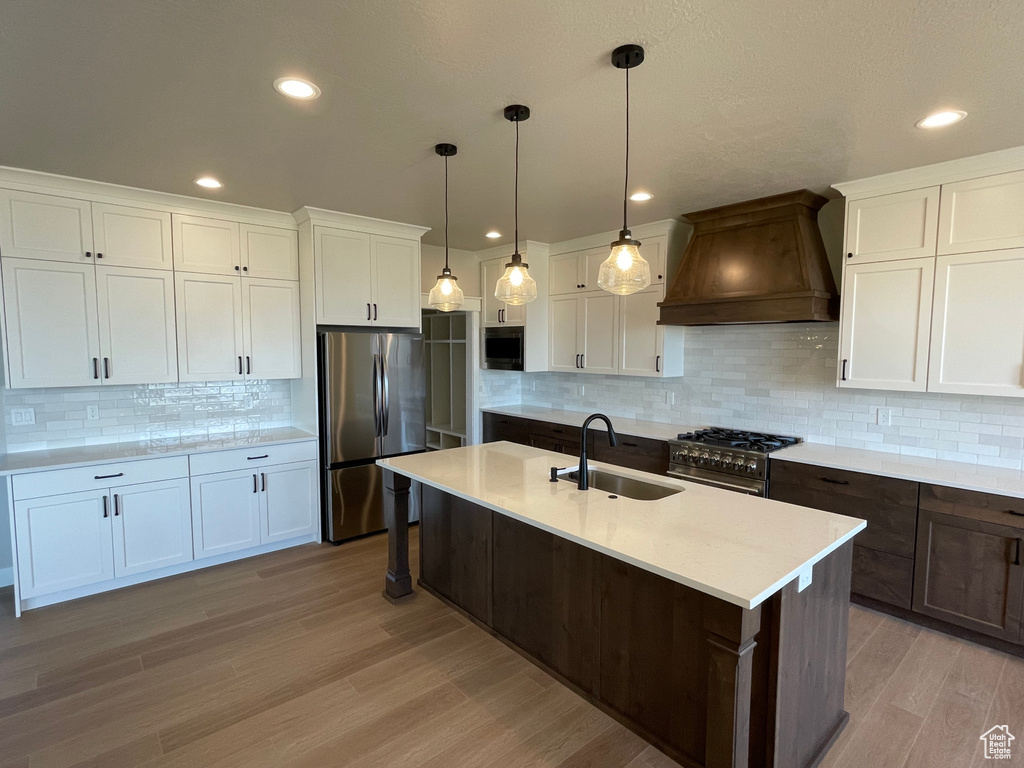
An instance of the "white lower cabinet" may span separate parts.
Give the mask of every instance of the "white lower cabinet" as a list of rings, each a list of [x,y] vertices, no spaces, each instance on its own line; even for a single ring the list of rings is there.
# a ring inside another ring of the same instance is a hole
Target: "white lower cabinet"
[[[195,558],[198,559],[258,546],[260,542],[260,498],[257,473],[249,470],[240,470],[212,475],[191,478],[192,512],[192,532]]]
[[[192,522],[188,478],[181,478],[163,482],[147,483],[113,489],[112,510],[114,576],[119,578],[193,560]]]
[[[110,505],[107,490],[64,494],[15,502],[15,528],[17,544],[17,564],[22,598],[32,597],[88,585],[111,579],[115,574],[112,544]]]
[[[268,467],[261,472],[261,543],[265,544],[315,533],[317,529],[317,474],[316,461]]]

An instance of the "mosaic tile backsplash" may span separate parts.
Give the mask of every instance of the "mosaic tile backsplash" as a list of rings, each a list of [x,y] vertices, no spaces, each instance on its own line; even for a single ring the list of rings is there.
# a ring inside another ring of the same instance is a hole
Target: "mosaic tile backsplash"
[[[667,380],[557,373],[522,374],[487,371],[478,391],[482,407],[515,403],[591,411],[651,421],[696,426],[711,425],[762,430],[794,435],[814,442],[1017,469],[1024,469],[1024,399],[840,389],[835,386],[838,334],[838,324],[712,326],[686,328],[685,377]],[[876,422],[878,407],[892,409],[892,426],[879,426]],[[580,385],[586,389],[582,398],[577,391]]]
[[[287,380],[255,380],[244,382],[181,383],[89,388],[3,390],[7,452],[15,452],[93,444],[148,440],[169,441],[244,433],[250,431],[291,425],[291,383]],[[34,408],[36,424],[27,426],[12,426],[11,410],[16,408]],[[98,405],[99,420],[86,420],[89,405]]]

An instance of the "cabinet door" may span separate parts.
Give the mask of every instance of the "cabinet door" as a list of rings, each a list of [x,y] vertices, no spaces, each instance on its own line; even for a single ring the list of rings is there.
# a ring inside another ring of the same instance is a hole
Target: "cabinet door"
[[[483,442],[506,441],[523,444],[529,444],[529,420],[495,413],[486,412],[482,413],[482,422]]]
[[[562,297],[550,299],[549,339],[550,371],[578,371],[580,367],[580,349],[582,345],[582,322],[581,299],[575,296]]]
[[[921,509],[919,513],[913,607],[915,611],[1009,641],[1016,641],[1020,635],[1024,571],[1020,550],[1024,530]]]
[[[506,259],[500,258],[481,262],[482,323],[484,327],[493,327],[501,324],[500,310],[505,309],[505,304],[497,300],[494,295],[495,287],[498,280],[504,272]]]
[[[62,197],[10,190],[0,190],[0,256],[40,259],[78,263],[92,263],[93,243],[90,203]]]
[[[4,260],[2,266],[10,380],[11,388],[92,386],[100,384],[98,369],[100,351],[97,315],[95,266],[91,263],[73,264],[21,259]]]
[[[186,272],[220,275],[235,275],[240,273],[240,233],[239,223],[209,218],[174,214],[172,218],[173,234],[173,257],[174,269]]]
[[[640,250],[641,254],[650,264],[652,285],[664,285],[669,277],[666,273],[667,267],[667,251],[668,241],[667,236],[657,236],[643,239]]]
[[[240,228],[241,236],[241,261],[243,274],[253,277],[286,280],[299,280],[297,232],[280,228],[243,224]]]
[[[928,384],[928,391],[950,393],[1024,397],[1024,253],[1024,248],[1003,251],[944,256],[937,259]]]
[[[96,268],[97,294],[103,383],[118,384],[138,384],[178,382],[174,289],[173,272],[114,267],[104,264]]]
[[[617,322],[617,296],[606,292],[598,292],[580,298],[584,314],[584,326],[583,343],[580,349],[582,369],[589,373],[612,374],[617,373],[618,353]]]
[[[82,586],[114,578],[110,508],[107,489],[99,491],[82,492],[15,502],[15,522],[17,545],[17,564],[22,598],[27,598]]]
[[[939,202],[939,187],[928,188],[852,201],[847,204],[846,251],[848,264],[932,256],[936,255],[937,226]]]
[[[550,257],[549,271],[549,295],[556,295],[573,294],[580,291],[583,280],[580,267],[582,255],[578,252],[572,252]]]
[[[242,311],[241,302],[241,280],[236,277],[220,277],[177,272],[175,276],[175,295],[177,311],[177,325],[179,380],[183,382],[239,380],[244,376]]]
[[[660,286],[654,289],[623,296],[619,300],[619,373],[626,375],[659,377],[663,372],[664,327],[657,324],[660,314],[658,303],[664,299],[664,287]]]
[[[420,244],[418,240],[378,236],[374,235],[370,239],[373,288],[372,294],[373,308],[373,324],[388,327],[419,328],[421,323],[420,292],[421,283]]]
[[[942,186],[939,219],[938,253],[942,255],[1024,247],[1024,171],[1017,171]]]
[[[314,242],[317,301],[317,322],[321,324],[348,325],[370,325],[372,317],[370,239],[368,234],[322,227],[314,227]]]
[[[846,387],[909,391],[926,391],[928,352],[935,259],[914,259],[901,261],[846,266],[843,283],[840,343],[839,386]]]
[[[258,546],[260,542],[260,495],[258,487],[258,473],[246,470],[191,477],[191,494],[192,528],[194,559],[199,559]]]
[[[113,558],[115,577],[126,576],[193,560],[193,543],[189,480],[181,479],[113,488]]]
[[[299,306],[299,282],[246,278],[242,279],[242,295],[244,326],[244,344],[246,352],[246,375],[252,378],[275,379],[301,378],[301,356]]]
[[[583,253],[580,258],[581,262],[580,268],[582,291],[595,291],[600,289],[598,282],[600,267],[607,259],[611,250],[610,245],[591,249]]]
[[[318,512],[316,462],[307,462],[267,467],[262,469],[260,477],[262,494],[260,542],[264,544],[316,533]]]
[[[93,232],[97,263],[111,266],[171,270],[173,265],[172,252],[171,215],[165,212],[99,203],[92,203]]]

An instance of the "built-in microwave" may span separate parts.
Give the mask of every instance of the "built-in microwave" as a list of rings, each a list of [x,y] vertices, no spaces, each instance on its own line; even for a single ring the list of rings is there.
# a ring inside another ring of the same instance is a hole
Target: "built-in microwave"
[[[524,326],[503,326],[483,328],[483,350],[482,359],[484,368],[489,369],[519,371],[524,371],[524,346],[525,330]]]

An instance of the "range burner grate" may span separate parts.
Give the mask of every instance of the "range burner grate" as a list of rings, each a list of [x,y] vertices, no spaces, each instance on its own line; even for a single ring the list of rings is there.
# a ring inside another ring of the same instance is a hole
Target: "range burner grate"
[[[799,438],[720,428],[710,428],[688,433],[679,434],[678,440],[714,446],[728,447],[743,450],[759,451],[767,453],[800,442]]]

